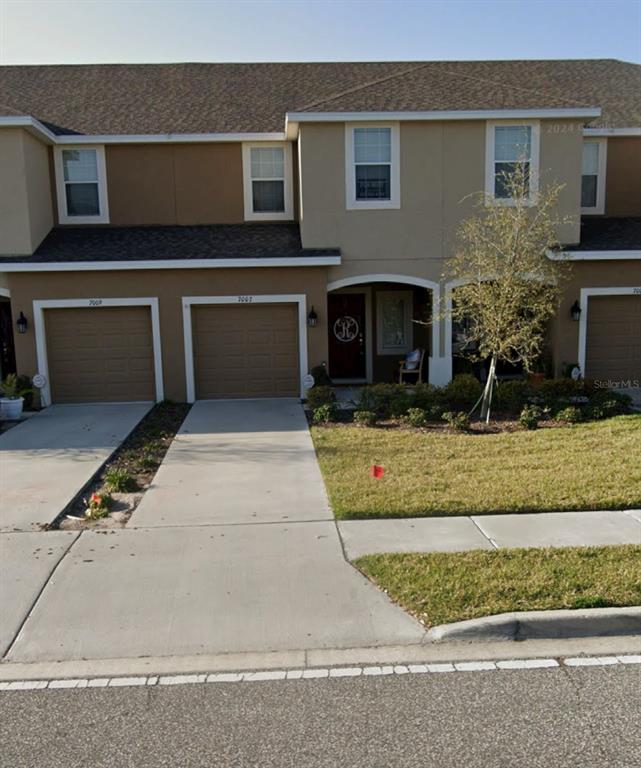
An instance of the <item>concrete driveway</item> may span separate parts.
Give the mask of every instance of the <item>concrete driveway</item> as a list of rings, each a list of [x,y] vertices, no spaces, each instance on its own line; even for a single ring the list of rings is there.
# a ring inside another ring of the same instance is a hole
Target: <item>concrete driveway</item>
[[[54,405],[31,417],[23,423],[0,435],[0,531],[25,531],[37,529],[39,524],[52,522],[82,488],[149,410],[152,403],[118,403],[110,404]]]
[[[193,406],[170,448],[152,484],[129,522],[129,527],[146,527],[251,523],[268,523],[290,521],[333,520],[304,413],[299,401],[292,399],[264,400],[200,401]]]
[[[41,661],[358,647],[421,642],[425,630],[347,563],[328,504],[302,407],[294,400],[196,402],[168,453],[150,489],[125,530],[81,533],[58,564],[5,658],[10,661]]]

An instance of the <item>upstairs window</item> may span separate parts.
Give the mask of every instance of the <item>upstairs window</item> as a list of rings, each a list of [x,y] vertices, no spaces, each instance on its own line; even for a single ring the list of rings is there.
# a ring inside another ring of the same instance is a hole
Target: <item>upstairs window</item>
[[[243,154],[245,197],[245,218],[259,220],[292,219],[291,186],[291,145],[286,144],[271,145],[243,145]]]
[[[56,147],[55,157],[59,221],[66,224],[109,223],[107,206],[106,177],[104,147]]]
[[[603,214],[605,198],[605,166],[607,145],[605,140],[597,139],[583,141],[581,188],[581,213]]]
[[[398,208],[400,200],[399,187],[399,169],[398,164],[399,148],[398,125],[377,125],[361,127],[346,126],[347,184],[347,205],[348,209],[369,208]]]
[[[516,173],[523,173],[526,197],[532,203],[538,188],[539,127],[537,123],[517,124],[489,123],[487,128],[486,193],[493,201],[505,204],[513,203],[510,184]]]
[[[390,200],[391,196],[391,128],[355,128],[354,133],[355,191],[355,200]]]

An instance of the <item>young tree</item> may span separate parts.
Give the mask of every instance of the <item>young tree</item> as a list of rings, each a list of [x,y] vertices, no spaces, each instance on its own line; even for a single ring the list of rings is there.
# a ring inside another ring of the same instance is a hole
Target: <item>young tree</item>
[[[552,185],[538,192],[531,204],[527,166],[520,163],[501,179],[501,186],[507,191],[508,199],[488,200],[484,194],[476,195],[476,213],[459,226],[457,251],[446,263],[445,280],[458,283],[453,292],[452,307],[446,311],[452,322],[460,322],[463,339],[460,353],[473,360],[491,360],[488,378],[481,400],[481,418],[489,419],[497,362],[522,363],[526,371],[530,372],[543,350],[548,322],[559,306],[563,283],[568,267],[567,262],[548,259],[546,253],[558,247],[557,233],[561,224],[568,220],[558,216],[558,200],[562,185]]]

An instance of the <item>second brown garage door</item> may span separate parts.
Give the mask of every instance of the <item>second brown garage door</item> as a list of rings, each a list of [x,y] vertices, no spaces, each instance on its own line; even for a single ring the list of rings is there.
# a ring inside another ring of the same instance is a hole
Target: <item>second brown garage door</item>
[[[149,307],[124,307],[70,308],[45,310],[48,363],[52,403],[64,403],[131,401],[153,401],[155,397],[154,362],[150,311]]]
[[[194,359],[196,397],[200,399],[213,398],[226,398],[290,396],[299,396],[299,369],[297,304],[256,304],[252,305],[208,305],[194,306],[192,310]]]
[[[586,362],[586,377],[600,380],[627,381],[641,378],[641,296],[631,295],[589,297],[588,310]]]

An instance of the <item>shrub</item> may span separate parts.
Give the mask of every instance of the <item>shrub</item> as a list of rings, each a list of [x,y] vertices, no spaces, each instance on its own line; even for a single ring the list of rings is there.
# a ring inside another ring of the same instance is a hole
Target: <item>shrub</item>
[[[307,391],[306,399],[308,405],[312,411],[324,405],[330,404],[335,402],[335,395],[331,387],[327,386],[315,386]]]
[[[445,420],[450,428],[460,431],[464,431],[470,429],[470,418],[468,414],[462,411],[456,412],[448,411],[442,414],[442,419]]]
[[[608,394],[612,395],[616,394],[618,397],[609,397],[606,399],[599,399],[592,402],[588,409],[588,414],[591,419],[604,419],[630,412],[630,408],[631,400],[628,396],[613,392]]]
[[[525,405],[522,410],[519,417],[519,424],[524,428],[530,430],[538,429],[539,421],[542,415],[541,409],[537,406],[531,405]]]
[[[359,410],[373,411],[381,418],[399,417],[404,414],[413,403],[413,399],[404,385],[396,384],[375,384],[364,387],[361,392],[358,405]]]
[[[422,408],[413,407],[408,409],[407,413],[401,417],[401,421],[404,425],[417,428],[425,426],[428,420],[428,413]]]
[[[317,365],[311,369],[310,373],[314,379],[315,386],[331,386],[331,380],[327,372],[325,365]]]
[[[107,471],[104,478],[106,486],[110,492],[128,492],[135,491],[137,487],[135,479],[124,469],[112,468]]]
[[[337,410],[334,403],[326,403],[314,409],[312,415],[313,422],[316,424],[326,424],[336,420],[337,414]]]
[[[370,427],[375,425],[377,421],[377,415],[373,411],[359,410],[354,412],[353,417],[355,423],[360,426],[366,426]]]
[[[616,415],[630,412],[632,404],[632,399],[629,395],[613,390],[596,389],[590,394],[589,401],[591,406],[605,406],[605,411],[610,415]]]
[[[500,382],[496,390],[497,406],[498,410],[513,414],[520,413],[527,404],[532,392],[531,388],[528,382],[524,380],[511,380]]]
[[[472,374],[457,374],[446,386],[444,392],[444,396],[449,406],[453,409],[469,408],[473,406],[479,398],[483,389],[481,384]]]
[[[536,390],[537,399],[544,405],[550,406],[553,410],[560,408],[562,405],[570,402],[571,398],[583,395],[583,382],[565,378],[559,378],[557,379],[545,379],[541,381]]]
[[[556,414],[556,419],[563,422],[570,423],[577,423],[583,420],[583,414],[580,408],[576,406],[569,406],[559,410]]]
[[[428,411],[436,406],[442,406],[444,401],[444,390],[427,383],[416,384],[412,389],[413,395],[413,406]]]

